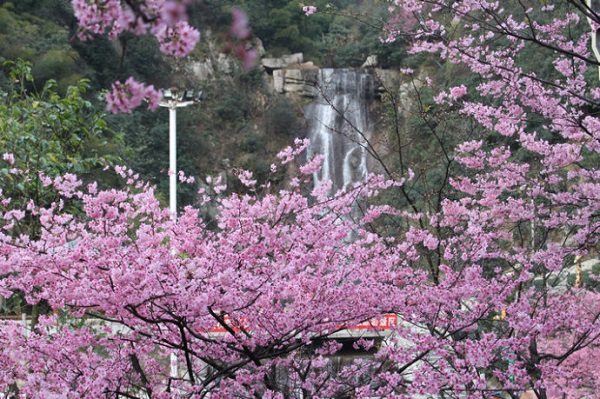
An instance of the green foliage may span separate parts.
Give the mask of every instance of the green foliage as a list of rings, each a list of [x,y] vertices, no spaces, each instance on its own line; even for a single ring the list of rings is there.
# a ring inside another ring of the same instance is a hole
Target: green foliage
[[[69,0],[18,0],[13,3],[15,11],[22,14],[27,13],[35,16],[41,19],[54,22],[60,25],[74,26],[75,20],[73,15],[71,1]]]
[[[248,112],[248,100],[244,93],[234,89],[235,88],[230,88],[221,95],[218,102],[215,106],[214,110],[219,118],[224,122],[233,123],[242,121]]]
[[[30,83],[42,88],[48,79],[57,80],[57,90],[63,94],[67,87],[74,84],[88,73],[86,66],[80,63],[79,56],[69,45],[69,38],[70,34],[68,28],[45,18],[48,15],[35,7],[20,3],[16,6],[11,3],[5,3],[0,9],[0,60],[8,60],[20,58],[32,62],[35,66],[34,74],[36,79]],[[49,2],[44,2],[47,11],[51,8]],[[37,16],[34,12],[41,13]]]
[[[36,85],[43,85],[48,81],[52,79],[57,81],[58,91],[63,93],[66,92],[68,87],[75,85],[82,78],[78,67],[79,55],[74,50],[60,49],[51,49],[40,57],[35,65],[33,72],[36,79]]]
[[[13,154],[16,168],[27,171],[29,178],[12,181],[9,171],[5,169],[0,172],[4,178],[0,179],[3,191],[17,200],[27,201],[33,199],[42,204],[51,202],[54,194],[41,184],[39,173],[51,177],[74,173],[87,180],[99,180],[103,183],[101,171],[105,165],[115,163],[120,160],[117,149],[122,145],[122,138],[109,130],[104,119],[84,97],[90,82],[82,79],[74,86],[67,87],[65,96],[61,95],[56,91],[56,81],[48,80],[40,93],[30,92],[26,89],[34,80],[31,63],[21,60],[4,62],[4,67],[8,69],[8,78],[12,83],[12,87],[7,91],[0,91],[0,145],[5,153]]]
[[[290,136],[296,132],[294,128],[297,120],[297,113],[293,103],[289,98],[281,97],[276,99],[274,103],[269,110],[267,114],[267,134],[277,134]]]
[[[107,38],[96,38],[94,41],[82,43],[76,40],[73,44],[73,48],[79,55],[80,59],[86,63],[93,72],[90,76],[92,90],[99,90],[109,88],[111,84],[126,72],[120,72],[122,68],[120,55],[113,44]]]
[[[262,138],[252,132],[247,132],[242,138],[240,142],[240,148],[243,152],[250,153],[255,153],[260,149],[263,144],[261,139]]]
[[[369,55],[377,55],[379,66],[386,68],[398,68],[405,55],[405,44],[400,40],[394,43],[381,43],[384,23],[388,15],[385,2],[376,2],[372,4],[368,2],[362,6],[340,2],[340,6],[327,5],[323,11],[333,16],[328,29],[322,36],[322,48],[326,55],[325,65],[335,67],[360,67]]]
[[[120,41],[124,47],[126,67],[134,74],[139,77],[144,81],[152,84],[158,87],[168,87],[173,74],[171,68],[164,55],[160,52],[158,43],[155,39],[148,36],[141,36],[128,35]]]
[[[260,37],[268,53],[274,56],[278,56],[287,53],[303,52],[307,58],[318,62],[322,60],[321,45],[321,38],[327,31],[333,17],[325,13],[319,13],[306,17],[302,11],[301,5],[295,1],[256,0],[258,1],[238,2],[237,3],[247,10],[252,28],[255,34]]]

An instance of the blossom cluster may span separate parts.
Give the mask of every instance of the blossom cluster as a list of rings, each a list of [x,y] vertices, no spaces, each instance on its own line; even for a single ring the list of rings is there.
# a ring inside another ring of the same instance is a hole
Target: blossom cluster
[[[130,76],[124,83],[118,82],[113,83],[111,91],[106,94],[105,99],[107,103],[107,110],[114,112],[120,112],[131,113],[137,107],[141,105],[143,101],[147,101],[149,109],[154,110],[160,105],[161,93],[155,89],[152,85],[148,86],[142,83],[136,81]]]
[[[303,6],[302,9],[306,16],[309,16],[314,13],[317,12],[317,7],[312,5],[308,6]]]
[[[436,224],[462,235],[442,242],[444,263],[458,259],[472,263],[505,262],[513,267],[504,273],[523,279],[522,284],[529,287],[528,301],[514,300],[501,318],[530,346],[505,350],[503,356],[510,358],[510,368],[494,374],[506,389],[536,390],[542,397],[584,397],[598,388],[599,377],[586,378],[578,371],[594,358],[599,346],[597,320],[600,310],[595,293],[585,290],[562,294],[551,284],[535,285],[550,278],[573,273],[572,256],[595,257],[598,252],[600,223],[592,216],[599,211],[600,174],[597,163],[591,162],[600,152],[596,132],[599,118],[588,111],[597,105],[597,82],[591,81],[589,72],[598,62],[589,56],[589,35],[571,36],[572,29],[589,29],[583,16],[587,16],[594,27],[599,23],[597,16],[581,7],[582,13],[566,10],[558,12],[557,2],[545,2],[543,7],[525,7],[522,2],[477,0],[456,2],[441,0],[428,1],[398,0],[390,4],[389,42],[401,35],[411,39],[411,54],[426,53],[437,58],[441,65],[456,64],[478,79],[477,84],[454,87],[433,95],[439,109],[453,109],[479,129],[475,135],[456,147],[452,160],[468,171],[464,176],[454,174],[449,181],[463,198],[442,200],[442,214],[435,217]],[[408,30],[401,17],[408,12],[417,19]],[[435,242],[425,243],[424,231],[412,238],[423,241],[424,247],[435,246]],[[530,224],[529,234],[517,233],[523,224]],[[474,240],[467,250],[464,246],[467,234]],[[566,303],[577,316],[567,316]],[[535,54],[537,62],[524,62]],[[539,306],[542,300],[552,311]]]
[[[146,0],[139,2],[124,2],[120,0],[92,1],[82,0],[71,0],[72,5],[79,25],[78,37],[83,40],[93,38],[93,35],[101,35],[106,34],[113,39],[124,32],[132,32],[137,35],[150,34],[156,36],[161,44],[172,43],[167,49],[169,53],[179,56],[185,56],[194,48],[199,39],[199,32],[186,22],[186,6],[191,0]]]
[[[232,18],[232,22],[229,33],[230,33],[230,41],[227,46],[229,51],[233,53],[236,57],[242,61],[243,68],[246,70],[250,70],[255,66],[259,56],[256,50],[249,45],[248,42],[252,37],[252,33],[249,24],[248,17],[244,11],[238,8],[233,8],[231,12]]]
[[[81,40],[93,39],[97,35],[106,35],[113,40],[125,32],[131,32],[137,35],[150,34],[157,39],[161,52],[178,57],[184,57],[192,51],[200,39],[200,32],[188,23],[186,8],[192,0],[145,0],[141,1],[109,0],[98,1],[80,0],[72,0],[72,5],[79,25],[78,36]],[[141,103],[145,97],[149,102],[151,110],[157,105],[157,93],[152,88],[129,79],[126,83],[114,82],[111,93],[107,97],[107,109],[112,112],[130,112]],[[255,66],[259,56],[250,43],[252,36],[246,13],[238,8],[233,8],[229,39],[226,50],[241,60],[244,68],[248,71]]]
[[[182,58],[187,55],[194,49],[200,38],[200,32],[187,22],[186,7],[192,0],[148,0],[132,2],[117,0],[94,1],[82,0],[72,0],[71,2],[79,25],[78,36],[81,40],[93,39],[95,35],[108,35],[109,38],[114,39],[124,32],[131,32],[137,35],[151,34],[158,40],[161,52]],[[112,87],[112,91],[106,96],[108,110],[115,113],[120,112],[128,113],[141,104],[144,99],[148,101],[150,110],[158,107],[159,95],[154,88],[135,81],[130,77],[125,83],[115,82]]]

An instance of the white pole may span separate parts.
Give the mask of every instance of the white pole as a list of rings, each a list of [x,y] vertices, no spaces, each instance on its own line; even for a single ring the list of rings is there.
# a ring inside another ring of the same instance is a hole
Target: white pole
[[[170,165],[169,163],[170,191],[169,199],[170,201],[170,210],[172,214],[172,217],[176,218],[177,212],[177,200],[176,196],[177,184],[176,146],[176,106],[175,104],[169,108],[169,143]]]
[[[170,209],[173,220],[177,219],[177,200],[176,196],[177,182],[176,148],[176,104],[172,104],[169,108],[169,184],[170,191],[169,198]],[[170,357],[170,373],[171,377],[176,378],[178,377],[178,364],[176,352],[171,352]]]
[[[197,97],[191,100],[180,101],[186,99],[186,91],[180,96],[177,95],[178,93],[176,89],[164,90],[164,97],[159,106],[169,108],[169,207],[173,221],[177,219],[177,179],[176,146],[177,142],[176,137],[176,108],[195,104],[204,98],[204,93],[201,91]],[[170,374],[172,378],[178,378],[178,364],[176,352],[172,351],[170,355]],[[175,254],[174,248],[172,253]]]

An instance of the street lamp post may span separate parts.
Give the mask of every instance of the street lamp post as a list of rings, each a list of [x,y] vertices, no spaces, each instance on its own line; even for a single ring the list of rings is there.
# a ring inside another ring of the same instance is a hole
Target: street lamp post
[[[179,90],[175,88],[163,90],[163,95],[159,105],[169,109],[169,189],[169,206],[173,220],[177,218],[177,173],[176,150],[176,109],[196,104],[205,99],[206,93],[203,91],[194,92],[194,90]],[[177,356],[173,351],[170,356],[170,376],[176,378],[178,375]]]
[[[196,104],[205,99],[206,95],[205,91],[183,90],[179,90],[175,88],[163,90],[163,96],[159,104],[161,107],[165,107],[169,109],[169,189],[169,208],[174,218],[177,214],[177,174],[176,151],[176,108],[185,107]]]

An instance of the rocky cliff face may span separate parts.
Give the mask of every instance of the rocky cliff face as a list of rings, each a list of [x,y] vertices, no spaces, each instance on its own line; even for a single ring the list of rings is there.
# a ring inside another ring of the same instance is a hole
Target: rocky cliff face
[[[261,63],[264,69],[270,86],[275,93],[296,95],[313,98],[319,94],[316,88],[320,68],[310,61],[304,61],[302,53],[298,53],[278,58],[262,58]],[[399,83],[401,74],[395,70],[376,68],[377,62],[375,56],[369,56],[363,65],[362,69],[370,71],[374,74],[377,84],[376,90],[381,91],[385,88],[397,87]]]
[[[301,53],[290,56],[277,59],[263,59],[262,63],[272,88],[275,93],[297,95],[308,97],[313,97],[317,95],[316,89],[318,69],[312,62],[303,62],[303,57]]]

